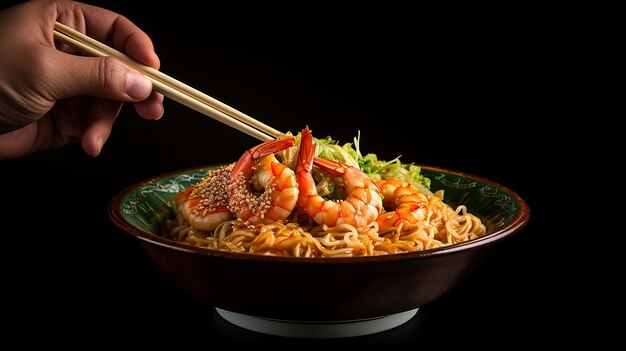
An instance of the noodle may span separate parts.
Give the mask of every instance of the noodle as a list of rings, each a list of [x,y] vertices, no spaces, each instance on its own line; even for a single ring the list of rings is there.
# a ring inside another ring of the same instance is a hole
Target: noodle
[[[180,213],[175,219],[168,219],[163,226],[163,236],[189,245],[223,251],[266,255],[304,257],[348,257],[395,254],[426,250],[460,243],[486,235],[486,228],[479,218],[467,212],[466,206],[460,206],[454,209],[442,201],[440,193],[428,197],[428,213],[425,220],[414,224],[402,222],[397,226],[380,232],[376,222],[362,228],[357,228],[351,225],[343,224],[332,227],[316,225],[304,211],[298,208],[284,221],[252,225],[241,220],[229,220],[221,222],[214,231],[203,231],[193,228]]]

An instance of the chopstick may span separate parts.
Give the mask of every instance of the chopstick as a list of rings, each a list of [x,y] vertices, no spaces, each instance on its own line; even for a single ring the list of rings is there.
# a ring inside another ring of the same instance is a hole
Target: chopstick
[[[151,81],[154,90],[186,106],[262,141],[268,141],[279,137],[282,133],[223,103],[173,78],[153,68],[143,64],[120,52],[59,22],[55,22],[54,29],[54,38],[77,49],[87,55],[104,57],[109,56],[114,57],[148,77]]]

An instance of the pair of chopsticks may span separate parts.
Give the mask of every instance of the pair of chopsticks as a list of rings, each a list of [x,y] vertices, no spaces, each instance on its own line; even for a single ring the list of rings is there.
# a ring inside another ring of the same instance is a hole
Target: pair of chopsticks
[[[114,57],[148,77],[151,81],[154,90],[186,106],[262,141],[266,141],[278,138],[282,133],[223,103],[153,68],[140,63],[126,55],[57,21],[54,26],[54,38],[77,49],[85,54],[93,56],[109,56]]]

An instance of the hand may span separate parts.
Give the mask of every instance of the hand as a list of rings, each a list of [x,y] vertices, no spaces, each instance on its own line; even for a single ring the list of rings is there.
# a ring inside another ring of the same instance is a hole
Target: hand
[[[0,22],[2,26],[0,33],[0,159],[8,159],[81,140],[83,149],[92,156],[98,156],[111,131],[113,124],[119,113],[123,102],[133,102],[137,113],[145,119],[159,119],[163,114],[163,95],[153,92],[150,80],[114,58],[78,56],[76,50],[53,40],[53,27],[56,20],[119,50],[147,65],[158,69],[160,64],[149,37],[125,17],[102,8],[72,1],[61,0],[51,1],[33,0],[15,6],[0,12]]]

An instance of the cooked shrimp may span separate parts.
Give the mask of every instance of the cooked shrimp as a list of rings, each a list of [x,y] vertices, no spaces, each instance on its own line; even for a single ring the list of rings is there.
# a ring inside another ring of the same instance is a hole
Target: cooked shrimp
[[[238,218],[254,224],[262,222],[265,217],[272,221],[278,221],[287,218],[293,210],[296,204],[298,196],[298,186],[293,170],[282,164],[275,158],[274,153],[291,147],[295,144],[294,138],[267,141],[245,152],[234,167],[230,177],[230,184],[228,188],[229,208]],[[262,191],[259,195],[258,191]]]
[[[194,228],[207,231],[211,231],[215,229],[219,223],[228,220],[232,218],[232,214],[228,208],[227,188],[233,164],[208,172],[206,177],[196,184],[191,185],[177,195],[175,199],[175,204],[177,209],[183,216]]]
[[[383,206],[389,211],[380,215],[377,220],[381,232],[393,227],[397,227],[401,223],[413,224],[425,220],[428,213],[428,198],[419,188],[401,179],[385,180],[377,181],[376,184],[383,196]]]
[[[298,204],[317,224],[322,225],[334,226],[342,224],[349,224],[359,228],[364,227],[374,222],[379,215],[382,207],[382,201],[378,189],[372,180],[363,172],[356,168],[332,161],[314,157],[314,148],[310,130],[306,127],[302,133],[299,157],[296,167],[296,176],[300,189],[300,194],[298,198]],[[348,198],[340,201],[326,200],[318,194],[315,182],[311,173],[313,164],[329,174],[339,177],[343,180],[343,188]]]

